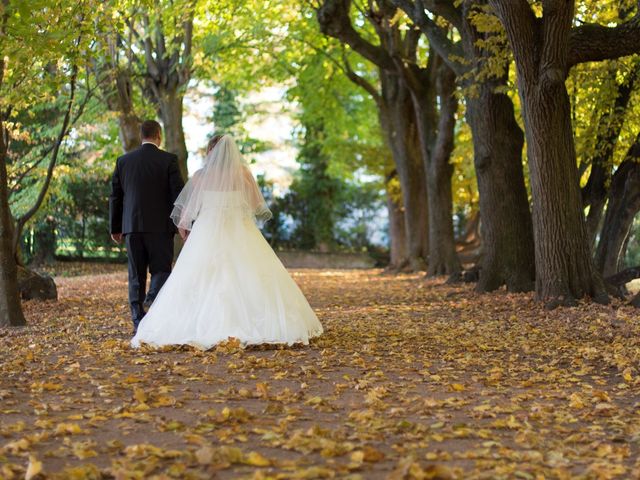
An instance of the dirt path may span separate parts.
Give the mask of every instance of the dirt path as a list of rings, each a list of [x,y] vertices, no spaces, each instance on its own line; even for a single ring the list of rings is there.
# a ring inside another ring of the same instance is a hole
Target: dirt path
[[[448,286],[413,275],[385,276],[378,271],[306,271],[293,272],[327,331],[306,348],[238,350],[232,343],[206,353],[183,349],[160,352],[133,351],[128,346],[130,330],[126,304],[126,275],[122,272],[59,279],[61,301],[57,303],[26,303],[29,328],[0,331],[0,479],[27,478],[89,479],[94,478],[284,478],[392,478],[637,478],[640,474],[640,320],[637,312],[625,306],[588,306],[547,312],[528,295],[475,295],[471,286]]]

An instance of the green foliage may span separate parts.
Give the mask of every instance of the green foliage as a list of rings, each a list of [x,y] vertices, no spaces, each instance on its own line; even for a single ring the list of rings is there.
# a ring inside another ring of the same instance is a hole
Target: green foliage
[[[65,150],[65,154],[56,170],[48,198],[27,230],[23,233],[22,252],[27,261],[33,258],[37,260],[43,258],[42,245],[35,241],[53,225],[56,244],[54,250],[57,255],[77,257],[122,257],[124,250],[112,243],[108,231],[108,207],[107,198],[110,192],[110,179],[116,159],[121,153],[121,147],[117,137],[118,133],[114,123],[100,111],[102,104],[94,103],[85,113],[85,124],[75,130],[74,141],[69,144]]]
[[[261,152],[267,150],[269,146],[266,143],[255,138],[245,129],[245,123],[248,117],[251,112],[247,111],[249,106],[241,104],[238,98],[240,95],[239,91],[231,89],[222,84],[217,86],[214,96],[214,105],[211,120],[215,128],[215,134],[229,134],[234,137],[244,155],[249,155]]]
[[[301,139],[298,160],[300,167],[286,197],[287,211],[293,218],[296,225],[293,234],[297,241],[298,247],[305,249],[314,249],[329,250],[334,244],[334,232],[337,213],[336,205],[341,193],[341,182],[329,173],[329,159],[323,152],[324,130],[323,125],[319,122],[306,125]]]

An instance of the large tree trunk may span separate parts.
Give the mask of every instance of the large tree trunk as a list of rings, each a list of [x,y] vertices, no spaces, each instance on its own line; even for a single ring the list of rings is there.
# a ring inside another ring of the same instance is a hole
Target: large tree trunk
[[[428,210],[425,174],[420,151],[418,131],[416,127],[415,114],[410,95],[408,90],[398,76],[387,74],[381,71],[382,80],[383,106],[380,110],[380,122],[395,163],[402,190],[409,264],[412,270],[419,271],[426,269],[426,260],[428,253]]]
[[[482,241],[482,256],[480,262],[480,274],[477,290],[481,292],[493,291],[504,285],[512,293],[533,290],[535,275],[533,229],[523,171],[522,153],[524,142],[524,135],[516,120],[512,100],[505,94],[496,91],[507,84],[507,74],[500,77],[488,78],[478,85],[475,94],[467,95],[467,120],[472,132],[474,151],[474,162],[479,193]],[[470,19],[474,2],[465,1],[463,5],[463,16],[462,29],[464,50],[467,58],[473,59],[472,67],[485,68],[491,53],[479,46],[480,41],[489,39],[492,33],[480,33]]]
[[[106,100],[107,105],[110,110],[118,113],[118,117],[119,135],[124,152],[128,152],[138,147],[141,141],[140,134],[140,120],[135,113],[133,98],[133,88],[130,71],[116,67],[111,67],[115,70],[108,71],[107,77],[107,81],[102,82],[102,87]]]
[[[192,71],[192,61],[191,54],[193,30],[193,19],[195,12],[195,3],[184,7],[182,12],[185,19],[178,29],[166,31],[160,18],[155,15],[152,19],[144,10],[142,17],[145,33],[144,39],[140,45],[144,53],[144,57],[147,68],[144,77],[144,94],[155,106],[164,126],[165,147],[170,152],[178,156],[179,167],[184,180],[188,179],[187,156],[188,156],[182,122],[184,93],[190,80]],[[166,48],[169,44],[173,48]]]
[[[134,114],[128,115],[120,114],[118,118],[119,130],[119,136],[125,153],[133,150],[139,146],[141,142],[140,133],[140,119]]]
[[[636,215],[640,208],[640,134],[629,152],[626,159],[621,163],[613,177],[609,193],[606,213],[595,257],[596,266],[605,278],[617,273],[625,253],[625,249],[630,230]]]
[[[8,200],[6,157],[6,145],[4,124],[0,124],[0,327],[25,325],[26,323],[21,306],[18,288],[17,267],[14,251],[13,232],[13,222]]]
[[[484,16],[486,0],[466,0],[462,2],[415,2],[400,0],[391,0],[397,7],[402,8],[429,39],[431,45],[472,90],[467,97],[467,118],[472,130],[474,145],[474,159],[478,184],[485,254],[482,258],[478,291],[491,291],[505,284],[512,291],[528,290],[532,287],[534,275],[533,260],[533,235],[521,160],[523,136],[515,120],[512,102],[506,95],[496,93],[496,88],[506,85],[506,74],[497,79],[488,78],[476,79],[474,73],[479,72],[486,74],[486,62],[497,60],[485,45],[490,44],[495,33],[477,31],[472,21],[476,16],[471,10],[477,8]],[[449,40],[448,32],[440,27],[426,11],[426,7],[434,15],[444,17],[459,29],[462,40],[462,46]]]
[[[377,33],[380,43],[376,46],[360,35],[352,25],[350,15],[352,0],[324,0],[317,12],[317,18],[322,32],[341,41],[372,62],[379,68],[380,91],[365,79],[354,72],[345,56],[345,72],[352,81],[366,90],[375,100],[378,106],[379,119],[385,139],[392,153],[402,189],[409,262],[413,270],[425,270],[428,253],[428,213],[426,180],[420,147],[420,141],[416,126],[416,118],[410,92],[402,77],[403,67],[399,68],[397,60],[405,54],[415,57],[419,34],[410,30],[403,35],[398,23],[392,20],[397,10],[385,2],[369,3],[366,16]]]
[[[162,91],[157,101],[159,115],[161,118],[164,126],[165,146],[168,151],[177,155],[180,169],[183,179],[187,180],[188,176],[187,160],[188,154],[182,121],[183,115],[183,95],[175,90],[170,91]]]
[[[436,138],[432,140],[436,130],[429,132],[425,130],[435,123],[435,110],[432,117],[424,107],[418,112],[418,116],[423,118],[421,134],[426,173],[429,213],[429,252],[427,264],[427,272],[429,276],[442,275],[451,275],[461,270],[461,265],[455,249],[455,244],[453,224],[453,206],[451,181],[453,172],[453,167],[450,160],[454,145],[455,114],[457,110],[458,102],[454,95],[455,91],[455,74],[446,65],[442,64],[438,68],[436,89],[440,100],[440,116],[437,128]],[[426,142],[431,143],[431,147],[427,147]]]
[[[132,84],[129,72],[121,70],[116,73],[116,77],[115,81],[116,85],[117,102],[112,109],[118,111],[119,136],[122,144],[123,150],[127,152],[131,151],[139,146],[141,142],[140,133],[140,120],[135,113],[132,95]]]
[[[520,85],[525,123],[527,127],[527,141],[533,201],[533,219],[536,238],[536,292],[540,299],[558,299],[571,303],[572,299],[586,296],[601,297],[604,292],[603,284],[593,267],[582,207],[572,128],[570,120],[570,104],[563,77],[554,82],[532,86]]]
[[[476,289],[481,292],[492,291],[505,284],[511,292],[529,291],[533,288],[535,275],[533,235],[531,219],[522,166],[523,134],[515,119],[513,105],[508,95],[494,92],[496,86],[493,82],[480,85],[478,96],[467,98],[467,117],[472,133],[474,149],[474,161],[479,193],[483,253],[480,266],[480,278]]]
[[[565,83],[569,65],[569,40],[573,15],[573,2],[543,4],[543,21],[538,20],[527,1],[490,0],[504,26],[516,61],[519,90],[525,127],[533,203],[533,221],[535,241],[536,293],[538,298],[549,302],[550,306],[575,303],[575,299],[589,296],[600,302],[607,302],[608,298],[602,278],[593,265],[583,212],[571,118],[570,102]]]

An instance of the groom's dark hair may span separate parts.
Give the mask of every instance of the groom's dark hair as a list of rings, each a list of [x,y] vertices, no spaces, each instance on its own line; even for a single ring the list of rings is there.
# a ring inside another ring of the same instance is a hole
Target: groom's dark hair
[[[161,125],[157,121],[153,120],[146,120],[142,122],[140,129],[141,137],[143,139],[148,139],[157,138],[161,136],[162,130]]]

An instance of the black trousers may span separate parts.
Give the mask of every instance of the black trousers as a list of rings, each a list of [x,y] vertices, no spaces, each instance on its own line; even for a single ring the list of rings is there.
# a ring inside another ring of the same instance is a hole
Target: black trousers
[[[174,233],[130,233],[125,235],[128,258],[128,268],[129,298],[133,323],[136,328],[145,315],[144,303],[152,303],[158,293],[170,275],[173,257]],[[150,290],[146,292],[147,271],[151,274]]]

